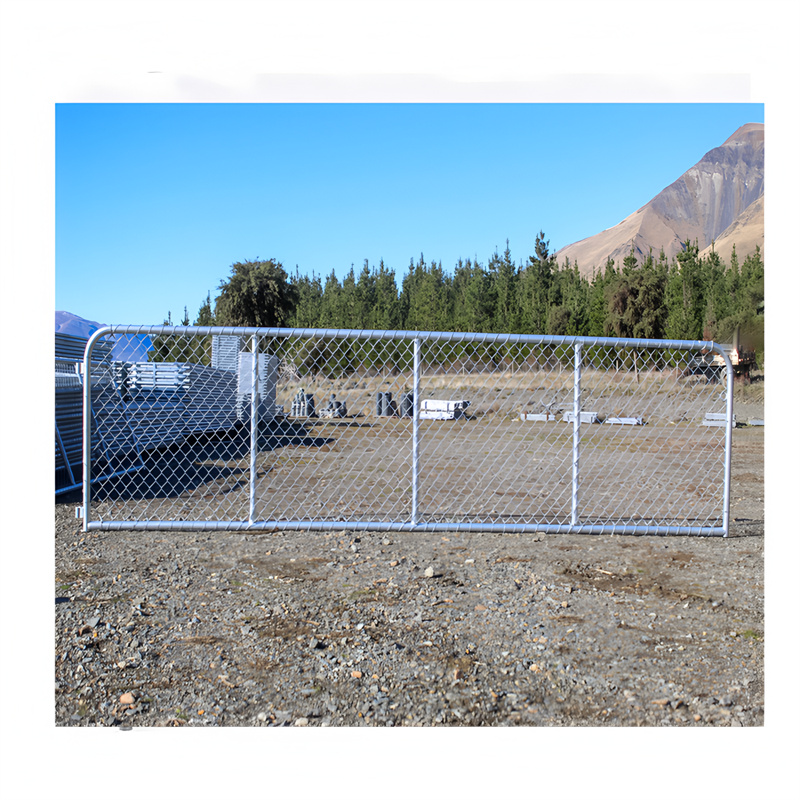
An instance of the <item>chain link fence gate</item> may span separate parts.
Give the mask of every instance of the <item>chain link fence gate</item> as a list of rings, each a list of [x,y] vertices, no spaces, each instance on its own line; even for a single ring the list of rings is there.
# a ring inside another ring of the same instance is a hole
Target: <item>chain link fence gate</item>
[[[153,326],[112,326],[97,331],[87,343],[83,371],[83,506],[78,510],[85,531],[102,529],[271,530],[280,528],[326,530],[551,532],[728,535],[734,370],[719,344],[696,342],[467,333]],[[149,362],[120,362],[96,355],[99,342],[146,335],[154,342]],[[714,366],[713,354],[721,354],[726,367]]]

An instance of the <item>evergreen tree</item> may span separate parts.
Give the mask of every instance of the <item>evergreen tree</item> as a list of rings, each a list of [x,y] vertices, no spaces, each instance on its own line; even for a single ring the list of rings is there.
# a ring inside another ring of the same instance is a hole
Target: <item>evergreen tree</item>
[[[613,334],[613,325],[609,325],[609,308],[612,293],[618,277],[614,260],[608,257],[603,270],[595,275],[591,286],[588,328],[588,335],[597,336],[606,336]]]
[[[511,258],[508,240],[501,260],[495,253],[489,263],[488,270],[493,289],[492,293],[493,309],[491,323],[491,331],[501,333],[512,333],[517,332],[520,324],[517,296],[518,271]]]
[[[395,272],[385,267],[383,260],[381,260],[375,278],[375,293],[374,324],[376,329],[383,330],[398,330],[402,325],[401,309],[395,276]]]
[[[551,287],[555,265],[555,257],[549,253],[549,241],[544,240],[544,234],[541,230],[536,238],[534,255],[529,257],[527,265],[520,275],[518,294],[521,317],[520,330],[526,333],[544,333],[546,330]]]
[[[494,308],[492,300],[493,288],[490,276],[478,262],[473,263],[468,259],[465,263],[459,259],[452,278],[453,310],[448,329],[467,332],[486,332],[491,328]]]
[[[210,292],[209,292],[206,299],[201,306],[199,310],[194,324],[197,326],[212,326],[216,324],[211,302]]]
[[[320,317],[320,325],[325,328],[346,328],[346,310],[342,287],[333,269],[326,280],[323,295]]]
[[[667,270],[662,266],[656,266],[650,253],[642,265],[638,264],[632,247],[630,254],[624,259],[622,272],[614,277],[607,287],[607,297],[608,301],[606,327],[607,332],[613,335],[626,338],[662,338],[666,317],[664,302],[667,277]]]
[[[706,287],[706,306],[704,315],[703,338],[709,340],[716,338],[716,329],[719,322],[729,316],[731,309],[729,300],[728,283],[725,272],[725,268],[720,259],[719,255],[714,250],[712,241],[712,250],[708,256],[703,262],[703,271]]]
[[[220,284],[220,294],[216,301],[216,317],[220,325],[263,327],[285,327],[292,316],[297,300],[296,287],[290,282],[282,264],[272,259],[265,261],[255,261],[237,262],[231,265],[231,276]]]
[[[290,323],[291,327],[302,328],[313,328],[322,326],[321,322],[323,301],[323,288],[319,277],[313,272],[311,276],[299,274],[299,267],[292,279],[297,298],[297,302]]]
[[[666,337],[672,339],[697,340],[702,338],[705,301],[701,265],[698,259],[698,244],[686,241],[682,252],[677,255],[677,263],[670,271],[666,288],[667,318],[665,328]]]

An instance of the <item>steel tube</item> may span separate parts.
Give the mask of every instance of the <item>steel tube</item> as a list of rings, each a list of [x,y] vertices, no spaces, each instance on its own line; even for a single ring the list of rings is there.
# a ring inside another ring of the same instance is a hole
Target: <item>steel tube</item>
[[[577,342],[574,346],[574,373],[573,396],[573,435],[572,458],[572,486],[571,509],[571,525],[574,527],[578,525],[579,475],[581,407],[581,343]]]
[[[682,535],[725,536],[724,528],[714,528],[655,525],[609,525],[593,524],[579,525],[576,529],[568,524],[534,524],[451,523],[367,522],[325,521],[260,521],[252,523],[248,521],[182,521],[152,520],[150,521],[108,522],[98,521],[90,523],[88,530],[209,531],[215,530],[237,532],[249,531],[258,532],[285,530],[327,531],[336,530],[387,532],[451,533],[465,532],[508,533],[544,533],[548,534],[571,533],[603,535]]]
[[[411,525],[418,526],[419,482],[419,432],[420,384],[420,357],[421,343],[419,338],[414,338],[413,380],[413,411],[412,434],[412,492]]]
[[[729,532],[730,496],[732,447],[733,411],[733,394],[734,378],[733,367],[727,354],[723,353],[726,366],[727,394],[726,401],[726,422],[724,477],[723,504],[723,520],[722,524],[725,538]]]
[[[83,370],[83,471],[82,479],[83,489],[83,507],[82,511],[83,531],[87,532],[90,519],[91,479],[91,420],[92,416],[91,401],[91,358],[94,346],[106,329],[101,329],[91,336],[87,342],[84,355]]]
[[[251,415],[250,458],[249,514],[249,523],[254,524],[256,516],[256,484],[258,441],[258,402],[259,398],[258,369],[258,334],[254,333],[252,337],[252,345],[253,361],[251,369]]]
[[[94,336],[112,333],[196,336],[221,335],[251,336],[255,334],[265,338],[314,338],[400,340],[479,342],[491,344],[548,344],[560,346],[580,343],[585,346],[689,350],[703,349],[723,354],[722,346],[714,342],[698,340],[656,340],[627,338],[564,336],[524,334],[502,334],[420,331],[344,329],[310,329],[204,326],[169,326],[115,325],[99,329]]]

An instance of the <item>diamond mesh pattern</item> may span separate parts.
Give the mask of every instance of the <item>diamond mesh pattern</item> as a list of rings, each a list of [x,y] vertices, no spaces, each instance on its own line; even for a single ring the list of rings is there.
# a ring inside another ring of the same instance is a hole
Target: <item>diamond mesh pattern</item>
[[[697,370],[697,351],[640,342],[581,340],[577,496],[574,481],[575,344],[578,340],[480,335],[194,329],[147,328],[161,361],[142,363],[105,360],[92,366],[92,493],[88,516],[99,523],[244,523],[357,526],[408,525],[535,527],[607,526],[718,530],[724,523],[726,426],[709,422],[708,414],[725,415],[730,387],[716,375]],[[258,336],[257,450],[252,452],[253,334]]]

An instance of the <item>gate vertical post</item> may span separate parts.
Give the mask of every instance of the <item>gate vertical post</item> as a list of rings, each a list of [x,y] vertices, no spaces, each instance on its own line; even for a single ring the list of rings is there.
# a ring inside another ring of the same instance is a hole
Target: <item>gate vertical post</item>
[[[250,476],[249,499],[249,521],[252,525],[256,520],[256,476],[257,470],[256,459],[258,448],[258,407],[259,403],[258,360],[258,334],[253,334],[252,341],[252,350],[253,358],[251,372],[251,403],[250,416],[251,420],[250,443]]]
[[[415,526],[418,522],[419,478],[419,419],[420,397],[420,358],[421,342],[420,338],[414,338],[413,384],[413,411],[412,434],[412,495],[411,524]]]
[[[726,363],[726,387],[727,391],[726,402],[726,423],[724,469],[723,506],[723,517],[722,524],[724,537],[728,537],[730,522],[730,500],[732,445],[733,413],[733,393],[734,379],[733,368],[730,363]]]
[[[87,533],[90,517],[91,489],[91,458],[92,454],[91,441],[92,394],[91,389],[91,359],[94,340],[90,339],[87,343],[82,365],[83,393],[83,473],[82,477],[83,489],[83,504],[82,511],[83,531]]]
[[[581,412],[581,364],[582,346],[581,342],[576,342],[574,348],[574,376],[573,399],[573,442],[572,465],[572,487],[571,526],[577,526],[579,521],[578,509],[579,489],[579,461]]]

